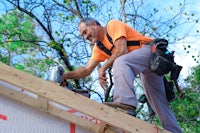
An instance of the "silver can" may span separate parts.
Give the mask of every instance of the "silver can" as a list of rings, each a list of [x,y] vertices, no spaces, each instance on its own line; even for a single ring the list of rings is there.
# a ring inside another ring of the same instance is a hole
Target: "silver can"
[[[51,81],[59,83],[61,83],[63,74],[64,74],[64,70],[62,66],[52,66],[54,67],[50,67],[49,77],[48,80]]]

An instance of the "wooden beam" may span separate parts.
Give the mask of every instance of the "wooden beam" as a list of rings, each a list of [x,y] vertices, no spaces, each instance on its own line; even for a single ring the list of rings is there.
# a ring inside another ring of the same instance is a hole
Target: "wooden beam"
[[[24,89],[40,96],[42,96],[46,98],[51,101],[57,102],[57,103],[68,107],[90,116],[99,120],[113,127],[115,127],[131,133],[152,133],[157,132],[157,128],[155,125],[149,124],[149,123],[136,118],[114,109],[105,105],[92,100],[69,90],[64,89],[64,88],[48,82],[41,79],[33,76],[24,72],[22,72],[4,64],[0,63],[0,80],[2,80],[16,86]],[[162,131],[163,133],[167,133],[169,131],[163,130]]]
[[[97,124],[89,121],[73,114],[57,107],[55,106],[54,106],[45,100],[45,107],[47,102],[48,105],[46,105],[49,107],[44,109],[39,106],[42,105],[39,97],[37,98],[32,97],[21,92],[13,90],[4,86],[3,87],[0,83],[0,95],[2,95],[15,100],[22,103],[33,107],[41,110],[59,118],[66,121],[71,123],[75,123],[79,126],[95,133],[99,133],[100,128],[100,124]],[[105,133],[117,133],[111,128],[107,128],[105,131]]]
[[[39,104],[37,104],[39,109],[43,110],[43,111],[47,112],[48,108],[49,103],[48,105],[49,101],[47,98],[46,98],[42,96],[38,96],[38,101],[37,99],[38,103]]]
[[[0,95],[2,95],[10,98],[21,102],[21,103],[34,107],[38,106],[37,105],[37,99],[34,98],[26,95],[20,92],[18,92],[14,90],[8,88],[0,84]]]

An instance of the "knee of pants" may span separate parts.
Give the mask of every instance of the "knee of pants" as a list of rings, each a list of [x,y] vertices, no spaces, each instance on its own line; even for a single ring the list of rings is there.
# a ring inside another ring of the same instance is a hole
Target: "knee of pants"
[[[116,69],[120,70],[119,69],[124,67],[125,63],[125,61],[123,57],[124,56],[121,56],[116,59],[115,60],[113,64],[113,67],[114,71]]]
[[[126,61],[124,60],[125,59],[120,57],[122,56],[118,57],[115,61],[113,65],[113,71],[114,79],[117,80],[115,79],[123,75],[127,75],[129,73],[129,69],[126,64]]]

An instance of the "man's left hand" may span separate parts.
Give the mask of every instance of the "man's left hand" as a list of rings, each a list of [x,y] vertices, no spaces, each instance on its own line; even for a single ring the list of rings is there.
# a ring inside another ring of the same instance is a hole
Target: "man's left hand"
[[[107,83],[107,79],[105,71],[102,67],[99,71],[99,79],[101,87],[104,87],[102,88],[106,87]]]

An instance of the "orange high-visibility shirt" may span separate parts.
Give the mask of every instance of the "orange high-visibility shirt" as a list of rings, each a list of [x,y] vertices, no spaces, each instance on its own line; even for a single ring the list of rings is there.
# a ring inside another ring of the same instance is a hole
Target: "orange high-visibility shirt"
[[[112,38],[113,42],[113,43],[118,39],[121,37],[125,37],[127,41],[140,41],[140,45],[138,46],[128,46],[128,50],[129,52],[142,47],[142,45],[146,44],[147,43],[152,41],[152,39],[148,37],[144,36],[126,24],[120,21],[116,20],[113,20],[109,21],[106,28],[109,35]],[[96,60],[102,62],[109,58],[110,56],[105,53],[104,51],[100,50],[98,46],[95,45],[93,48],[91,59]],[[104,36],[104,40],[101,42],[109,51],[113,45],[113,44],[110,43],[105,33]],[[115,46],[112,51],[113,54],[115,51]]]

